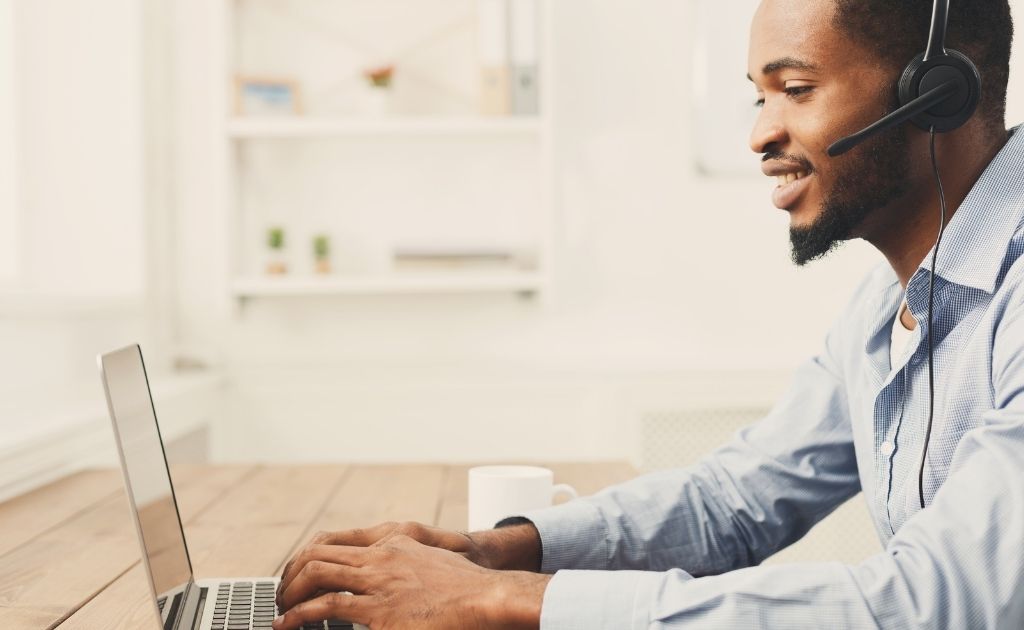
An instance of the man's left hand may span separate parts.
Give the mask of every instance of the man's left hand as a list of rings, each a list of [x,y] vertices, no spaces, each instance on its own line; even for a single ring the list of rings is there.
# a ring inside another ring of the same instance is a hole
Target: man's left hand
[[[551,576],[522,572],[501,572],[483,568],[457,553],[425,545],[400,534],[368,547],[354,547],[331,545],[311,545],[295,558],[290,580],[281,584],[280,609],[283,614],[273,624],[274,630],[296,630],[306,623],[329,619],[343,619],[365,625],[375,630],[416,627],[423,629],[538,628],[543,593]]]

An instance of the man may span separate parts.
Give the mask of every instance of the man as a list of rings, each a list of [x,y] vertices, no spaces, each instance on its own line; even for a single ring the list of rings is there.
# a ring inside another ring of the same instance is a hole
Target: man
[[[387,524],[363,530],[321,534],[286,567],[278,599],[284,614],[273,627],[293,630],[306,620],[339,617],[381,628],[928,628],[1023,628],[1024,621],[1024,258],[1024,134],[1005,130],[1004,107],[1012,26],[1006,0],[954,1],[948,43],[974,59],[984,80],[980,108],[966,125],[935,140],[950,217],[937,261],[934,293],[934,421],[924,462],[923,493],[917,488],[929,409],[927,342],[930,252],[939,228],[939,197],[929,156],[929,134],[906,124],[833,159],[825,154],[830,143],[865,126],[895,107],[895,84],[904,65],[925,47],[932,0],[764,0],[753,21],[748,71],[762,109],[750,141],[767,174],[781,178],[772,200],[790,214],[793,258],[799,265],[822,256],[842,241],[861,237],[874,245],[888,260],[866,278],[827,337],[822,353],[799,369],[792,387],[769,415],[691,469],[648,475],[590,497],[504,522],[495,530],[467,535],[410,524]],[[857,491],[863,491],[885,550],[857,565],[822,563],[757,567],[761,561],[790,544]]]

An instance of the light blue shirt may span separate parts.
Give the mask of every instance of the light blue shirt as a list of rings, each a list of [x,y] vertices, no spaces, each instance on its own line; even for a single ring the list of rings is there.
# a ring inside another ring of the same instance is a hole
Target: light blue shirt
[[[769,414],[693,467],[647,475],[564,505],[525,514],[539,529],[543,545],[543,572],[555,573],[544,596],[541,629],[746,628],[951,628],[1024,628],[1024,258],[1024,139],[1018,131],[989,166],[950,221],[940,249],[935,286],[935,414],[924,479],[925,510],[920,509],[917,476],[928,414],[927,322],[921,321],[902,361],[890,366],[890,331],[904,291],[887,263],[869,274],[827,336],[822,352],[797,370],[792,386]],[[758,567],[763,560],[800,538],[817,522],[862,490],[885,550],[854,566],[831,561]],[[911,312],[926,320],[930,254],[908,283],[906,294]]]

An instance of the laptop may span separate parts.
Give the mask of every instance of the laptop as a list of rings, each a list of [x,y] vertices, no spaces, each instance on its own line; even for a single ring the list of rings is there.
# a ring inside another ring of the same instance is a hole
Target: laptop
[[[120,457],[126,490],[141,549],[141,556],[149,578],[154,605],[164,630],[269,630],[276,615],[275,593],[280,578],[266,577],[195,579],[140,347],[133,345],[97,357]],[[304,625],[302,629],[338,630],[354,628],[349,622],[333,620]]]

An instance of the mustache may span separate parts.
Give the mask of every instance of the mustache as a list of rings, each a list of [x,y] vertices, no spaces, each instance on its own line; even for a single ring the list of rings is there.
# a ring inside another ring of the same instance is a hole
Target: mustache
[[[767,150],[762,157],[762,163],[771,160],[800,164],[808,171],[814,170],[811,164],[805,157],[794,154],[790,154],[775,150]]]

